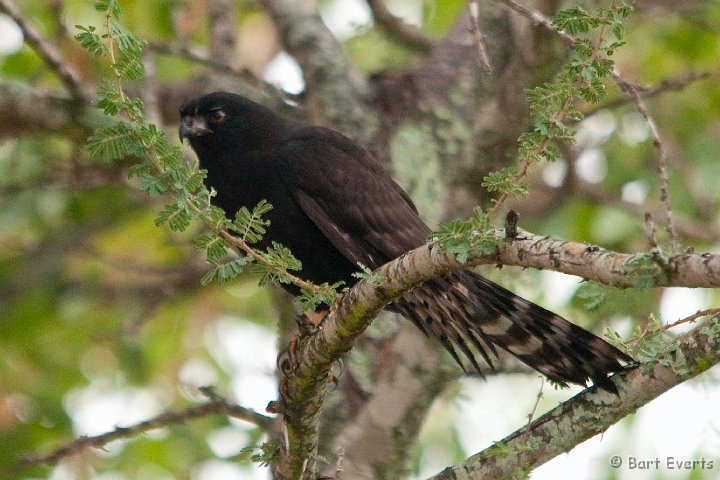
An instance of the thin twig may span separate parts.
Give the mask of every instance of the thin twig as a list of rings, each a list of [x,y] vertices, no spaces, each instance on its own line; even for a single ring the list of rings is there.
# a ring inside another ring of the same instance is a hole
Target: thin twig
[[[23,32],[26,41],[36,52],[49,67],[54,70],[73,98],[82,104],[90,103],[91,95],[88,90],[81,82],[80,76],[70,63],[65,60],[56,47],[46,40],[36,28],[36,27],[27,21],[20,10],[12,0],[0,0],[0,10],[11,18]]]
[[[430,50],[436,45],[435,41],[424,34],[421,29],[406,22],[401,18],[392,14],[388,9],[383,0],[367,0],[367,3],[373,15],[374,21],[389,34],[401,41],[403,43],[415,49],[426,51]]]
[[[614,66],[612,74],[616,82],[630,97],[635,103],[638,110],[647,121],[653,140],[653,146],[658,153],[658,168],[661,180],[661,201],[664,205],[666,217],[666,229],[669,234],[673,251],[677,249],[677,237],[668,190],[667,157],[666,150],[660,138],[659,131],[644,102],[639,88],[623,79],[616,67]],[[513,0],[501,0],[504,4],[556,34],[571,46],[576,40],[569,34],[556,28],[545,16],[520,5]],[[604,24],[599,36],[599,40],[603,39],[606,26]],[[600,42],[597,42],[595,51],[599,49]],[[493,211],[499,202],[505,198],[501,197],[496,204]]]
[[[480,69],[483,74],[488,75],[492,73],[492,68],[490,64],[485,45],[484,36],[481,29],[480,14],[480,9],[478,0],[472,0],[469,5],[471,28],[478,51],[478,62]]]
[[[659,248],[656,237],[656,229],[652,218],[652,214],[646,211],[644,214],[644,220],[646,229],[646,233],[649,245],[651,249]]]
[[[642,216],[646,211],[642,205],[620,199],[614,194],[602,188],[601,186],[580,180],[574,178],[575,192],[586,198],[608,205],[638,214]],[[676,213],[676,226],[682,235],[702,241],[711,243],[720,241],[720,230],[714,225],[707,221],[701,222],[684,215]],[[662,215],[662,211],[656,211],[653,216]]]
[[[667,149],[662,141],[658,128],[643,99],[639,88],[635,85],[623,78],[617,68],[613,67],[612,75],[618,85],[634,102],[638,111],[645,119],[649,129],[652,139],[652,144],[657,156],[657,166],[660,179],[660,200],[664,207],[666,224],[665,228],[670,237],[671,249],[675,252],[678,246],[677,240],[677,236],[669,193],[669,178],[667,168]]]
[[[685,73],[676,77],[671,77],[661,80],[656,86],[652,87],[637,85],[635,86],[642,94],[645,99],[655,97],[667,92],[683,90],[694,83],[700,81],[717,79],[720,78],[720,72],[714,71],[701,71],[699,72],[691,72]],[[586,118],[595,114],[599,111],[616,108],[632,101],[631,97],[623,96],[592,108],[583,112]]]
[[[211,68],[221,73],[230,74],[240,73],[230,65],[212,58],[210,58],[209,54],[204,48],[200,47],[191,46],[179,43],[167,43],[149,42],[147,48],[152,51],[162,54],[177,56],[189,61]]]
[[[235,0],[210,0],[208,6],[208,23],[210,50],[210,57],[224,63],[229,64],[235,56],[236,43],[235,38],[235,33],[237,30],[234,19]]]
[[[545,378],[542,376],[540,376],[540,388],[535,401],[533,407],[531,411],[528,415],[528,422],[526,427],[526,431],[525,436],[529,435],[533,419],[538,407],[540,402],[543,397],[543,391],[545,383]]]
[[[67,457],[75,455],[89,448],[102,448],[109,443],[116,440],[127,439],[149,431],[170,426],[214,414],[223,414],[252,423],[268,431],[273,431],[276,427],[277,423],[276,419],[259,413],[251,409],[229,402],[210,389],[204,388],[200,390],[209,398],[208,402],[201,405],[194,406],[178,411],[168,411],[142,422],[126,427],[119,427],[109,432],[94,436],[82,436],[71,442],[48,453],[26,457],[15,466],[14,470],[18,472],[41,464],[52,465]]]
[[[555,27],[551,21],[545,16],[539,12],[531,10],[524,6],[519,4],[513,0],[501,0],[501,2],[513,10],[531,20],[537,25],[540,25],[544,28],[556,34],[569,45],[573,45],[576,41],[574,37],[568,33]]]
[[[248,83],[251,86],[265,93],[280,97],[297,100],[301,95],[289,93],[284,91],[280,94],[277,87],[261,79],[248,69],[243,67],[235,67],[227,63],[211,58],[207,50],[202,47],[188,45],[181,43],[166,43],[150,42],[147,46],[148,50],[155,52],[159,54],[176,56],[190,62],[198,64],[223,74],[230,75]]]
[[[717,336],[718,320],[710,320],[681,336],[673,343],[674,357],[684,359],[681,368],[658,361],[646,362],[642,367],[613,375],[612,380],[620,392],[616,394],[593,388],[584,391],[551,410],[532,422],[530,433],[539,444],[538,448],[527,449],[524,437],[527,428],[523,427],[483,451],[474,454],[462,462],[446,469],[427,480],[445,480],[465,478],[509,478],[517,472],[527,472],[570,450],[582,442],[605,431],[609,427],[678,384],[692,379],[720,361],[719,341]]]
[[[644,337],[669,330],[683,324],[689,323],[693,323],[700,318],[707,316],[712,316],[720,314],[720,308],[713,308],[709,309],[696,311],[696,313],[672,323],[650,330],[645,331],[640,335],[634,336],[624,341],[625,344],[632,343]]]
[[[540,13],[532,11],[522,6],[511,0],[502,0],[506,5],[540,25],[561,36],[560,37],[571,45],[576,41],[571,35],[556,28],[549,19]],[[545,136],[538,144],[530,154],[526,155],[520,168],[513,178],[513,183],[516,184],[526,175],[530,167],[535,161],[537,152],[542,152],[550,141],[549,137]],[[599,54],[607,33],[608,24],[603,24],[600,28],[598,36],[589,59],[591,61],[595,60]],[[552,117],[560,121],[564,121],[567,113],[575,100],[574,96],[569,96],[557,112],[553,112]],[[494,203],[493,207],[488,211],[491,217],[497,213],[510,195],[507,191],[503,191]],[[583,77],[579,77],[571,90],[575,91],[586,81]]]

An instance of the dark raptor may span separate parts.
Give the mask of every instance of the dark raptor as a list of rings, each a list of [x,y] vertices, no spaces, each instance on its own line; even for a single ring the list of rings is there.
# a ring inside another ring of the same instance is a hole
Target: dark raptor
[[[427,242],[430,229],[420,218],[412,201],[378,161],[356,142],[333,130],[282,117],[267,108],[236,94],[216,92],[193,99],[181,107],[180,139],[187,139],[199,158],[200,166],[207,170],[206,185],[216,190],[215,204],[224,209],[230,218],[243,206],[251,209],[263,198],[274,207],[266,217],[271,221],[266,234],[258,246],[263,248],[276,241],[288,248],[302,263],[301,277],[316,283],[343,281],[348,287],[357,282],[358,263],[374,269]],[[602,339],[471,271],[461,269],[418,286],[389,305],[387,309],[402,314],[426,334],[437,339],[462,367],[461,354],[480,372],[477,355],[481,356],[492,366],[491,355],[497,356],[496,346],[504,349],[557,383],[576,383],[584,386],[589,378],[597,385],[611,391],[616,390],[607,375],[623,369],[622,362],[632,362],[631,358]],[[285,287],[293,294],[299,293],[293,285]]]

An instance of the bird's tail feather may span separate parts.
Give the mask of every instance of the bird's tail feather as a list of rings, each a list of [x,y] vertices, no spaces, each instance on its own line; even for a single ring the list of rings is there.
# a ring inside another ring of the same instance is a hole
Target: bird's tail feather
[[[492,367],[492,356],[497,357],[496,346],[506,350],[531,367],[544,374],[553,381],[563,385],[569,382],[584,385],[590,378],[596,386],[615,392],[614,384],[608,379],[608,374],[622,370],[622,362],[632,362],[632,358],[598,337],[555,314],[514,294],[508,290],[472,272],[459,270],[448,276],[424,283],[394,302],[390,308],[410,319],[427,335],[437,338],[459,364],[465,368],[460,356],[465,357],[477,371],[481,373],[477,353]]]

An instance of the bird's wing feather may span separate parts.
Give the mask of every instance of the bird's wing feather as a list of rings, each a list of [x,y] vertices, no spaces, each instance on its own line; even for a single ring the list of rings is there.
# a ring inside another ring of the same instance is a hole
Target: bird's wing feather
[[[417,211],[409,197],[392,179],[385,169],[367,152],[336,132],[318,127],[308,127],[298,132],[284,144],[275,157],[274,166],[279,169],[280,176],[304,212],[340,252],[353,263],[359,262],[369,267],[374,268],[424,243],[430,230],[418,216]]]

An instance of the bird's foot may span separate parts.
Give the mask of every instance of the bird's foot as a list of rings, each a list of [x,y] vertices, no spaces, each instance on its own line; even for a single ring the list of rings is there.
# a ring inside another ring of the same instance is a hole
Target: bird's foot
[[[346,288],[336,293],[335,300],[332,309],[334,311],[338,310],[346,294],[346,293],[350,290]]]
[[[290,340],[287,347],[282,350],[278,355],[276,361],[276,366],[283,376],[286,376],[298,368],[299,362],[297,354],[297,348],[299,343],[300,337],[299,335],[293,335]]]
[[[321,310],[310,310],[296,316],[296,322],[300,336],[306,336],[314,334],[320,326],[325,318],[329,315],[330,311],[329,309],[325,309]]]

